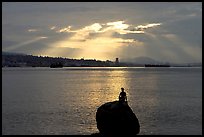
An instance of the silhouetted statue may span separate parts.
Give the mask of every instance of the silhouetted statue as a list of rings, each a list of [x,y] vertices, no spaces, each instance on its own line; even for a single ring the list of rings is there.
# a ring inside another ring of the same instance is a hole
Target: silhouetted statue
[[[99,134],[97,135],[106,136],[133,136],[139,134],[140,130],[140,125],[138,120],[136,116],[132,110],[127,103],[127,97],[125,91],[124,93],[124,88],[121,88],[122,91],[121,92],[119,95],[119,100],[105,103],[106,104],[103,104],[97,109],[96,116],[97,127],[99,131]]]
[[[124,92],[124,88],[121,88],[121,91],[119,95],[119,102],[123,103],[126,102],[127,104],[127,99],[126,92]]]

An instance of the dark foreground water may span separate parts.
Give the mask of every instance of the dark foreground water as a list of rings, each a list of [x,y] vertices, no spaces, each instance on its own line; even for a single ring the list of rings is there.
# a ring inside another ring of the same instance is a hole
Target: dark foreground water
[[[72,135],[89,135],[98,132],[96,125],[95,116],[97,108],[104,103],[111,101],[117,100],[120,92],[120,88],[124,87],[127,93],[129,105],[139,120],[141,127],[140,135],[202,135],[202,68],[64,68],[60,69],[42,68],[2,68],[2,134],[27,134],[31,135],[36,134],[45,135],[49,134]]]

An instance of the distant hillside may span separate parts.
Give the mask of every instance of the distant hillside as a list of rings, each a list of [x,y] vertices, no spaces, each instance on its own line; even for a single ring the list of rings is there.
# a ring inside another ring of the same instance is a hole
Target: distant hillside
[[[71,59],[59,57],[52,57],[44,56],[46,57],[40,56],[36,56],[23,54],[6,52],[2,52],[2,67],[53,67],[51,68],[56,67],[60,64],[60,67],[99,67],[105,67],[116,66],[114,62],[108,61],[103,61],[92,59],[87,60],[83,59]]]
[[[160,63],[160,62],[153,59],[149,57],[135,57],[137,58],[133,58],[121,59],[121,62],[127,62],[137,64],[156,64]]]
[[[167,62],[163,62],[155,60],[149,57],[147,57],[141,56],[143,57],[130,58],[122,59],[121,57],[120,62],[131,63],[132,63],[134,67],[135,65],[138,66],[146,64],[168,64],[174,67],[202,67],[202,62],[194,62],[184,63],[180,63],[176,64],[178,63]]]

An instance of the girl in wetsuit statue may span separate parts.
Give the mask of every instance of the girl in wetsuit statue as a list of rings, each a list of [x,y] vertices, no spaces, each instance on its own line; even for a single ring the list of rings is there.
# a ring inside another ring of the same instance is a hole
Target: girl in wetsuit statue
[[[126,102],[127,104],[127,99],[126,92],[124,92],[124,88],[121,88],[121,91],[119,95],[119,102],[123,103]]]

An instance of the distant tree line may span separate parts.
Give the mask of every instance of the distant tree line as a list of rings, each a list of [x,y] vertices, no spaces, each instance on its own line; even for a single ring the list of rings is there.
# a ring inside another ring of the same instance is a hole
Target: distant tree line
[[[83,59],[73,59],[58,57],[39,56],[27,55],[12,55],[8,54],[10,55],[2,55],[2,67],[55,67],[56,65],[60,66],[69,67],[84,67],[93,66],[98,67],[96,66],[105,67],[114,66],[115,64],[114,62],[107,60],[108,61],[103,61],[92,59],[87,60]]]

